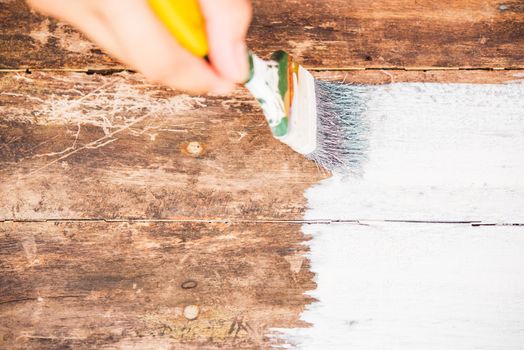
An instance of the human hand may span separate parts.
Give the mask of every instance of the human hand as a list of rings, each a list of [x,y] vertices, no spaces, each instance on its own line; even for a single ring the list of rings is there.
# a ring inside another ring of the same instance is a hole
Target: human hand
[[[200,0],[201,10],[206,22],[206,28],[209,47],[209,62],[195,56],[179,45],[149,7],[146,0],[27,0],[30,6],[44,14],[54,16],[71,24],[82,31],[108,53],[150,79],[177,89],[196,94],[208,92],[226,93],[233,89],[236,83],[244,83],[248,76],[248,62],[245,38],[251,19],[251,5],[249,0]]]

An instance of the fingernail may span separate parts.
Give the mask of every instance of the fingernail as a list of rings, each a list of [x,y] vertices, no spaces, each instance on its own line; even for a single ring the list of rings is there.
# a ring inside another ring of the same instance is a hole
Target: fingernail
[[[248,78],[248,61],[247,52],[248,52],[246,44],[243,42],[238,42],[235,47],[235,52],[236,62],[238,70],[235,76],[237,78],[234,80],[240,83],[244,83]]]

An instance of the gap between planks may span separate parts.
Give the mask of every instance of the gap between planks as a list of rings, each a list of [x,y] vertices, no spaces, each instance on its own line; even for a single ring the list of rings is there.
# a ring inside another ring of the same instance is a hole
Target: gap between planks
[[[394,223],[417,224],[436,224],[441,225],[445,224],[462,225],[468,225],[473,227],[488,226],[524,226],[524,222],[486,222],[474,220],[453,220],[449,221],[441,220],[414,220],[392,219],[319,219],[297,220],[252,220],[230,219],[127,219],[75,218],[67,219],[39,219],[32,220],[0,219],[0,223],[111,223],[200,223],[215,224],[219,223],[224,224],[279,224],[320,225],[343,224],[353,224],[366,226],[370,223]]]
[[[524,71],[524,67],[339,67],[306,67],[305,68],[310,71],[319,72],[344,71],[398,71],[415,72],[419,71],[423,72],[442,71]],[[55,72],[60,73],[65,72],[109,75],[123,72],[132,73],[137,73],[134,70],[122,68],[98,69],[92,69],[88,68],[84,69],[66,68],[28,68],[0,69],[0,73],[19,73],[21,72],[29,74],[33,72]]]

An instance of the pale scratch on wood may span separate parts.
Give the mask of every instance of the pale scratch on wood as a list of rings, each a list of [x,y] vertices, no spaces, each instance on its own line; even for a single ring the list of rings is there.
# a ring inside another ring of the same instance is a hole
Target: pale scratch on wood
[[[37,256],[37,248],[34,236],[33,235],[29,235],[25,237],[24,237],[21,242],[24,252],[30,266],[37,265],[39,264],[39,261],[36,256]]]
[[[54,156],[61,155],[67,152],[75,149],[76,145],[77,144],[81,129],[81,124],[77,124],[77,131],[75,135],[75,138],[72,145],[61,151],[57,152],[53,152],[42,154],[38,154],[31,157],[33,158],[49,157]],[[41,143],[41,144],[36,147],[40,147],[43,143]]]
[[[98,148],[100,144],[100,142],[109,139],[132,126],[142,121],[151,116],[155,112],[150,112],[141,117],[137,119],[131,123],[101,138],[87,144],[79,148],[75,149],[56,159],[40,167],[33,171],[28,174],[29,176],[33,175],[38,172],[45,169],[54,164],[65,159],[66,159],[72,155],[77,153],[85,149]],[[110,142],[107,143],[103,143],[104,146]],[[116,141],[114,138],[111,142]]]
[[[115,138],[113,139],[111,139],[104,142],[92,145],[91,146],[89,145],[86,146],[86,149],[96,149],[101,148],[119,139]]]
[[[0,92],[0,95],[16,97],[22,97],[28,100],[33,101],[40,103],[44,103],[46,102],[42,99],[35,96],[25,94],[6,92]]]
[[[389,83],[393,83],[395,82],[394,79],[393,75],[388,72],[385,70],[381,70],[379,71],[389,77],[390,81],[389,79]]]
[[[156,131],[187,133],[185,128],[177,129],[176,127],[197,127],[204,122],[181,123],[173,128],[162,125],[151,125],[147,123],[139,128],[132,128],[151,116],[158,114],[176,116],[199,107],[205,107],[205,98],[199,97],[191,97],[184,94],[158,98],[158,91],[143,83],[131,84],[127,81],[129,74],[122,74],[109,77],[97,77],[96,84],[101,80],[102,84],[86,93],[75,87],[67,90],[60,96],[52,94],[46,100],[27,94],[7,92],[2,92],[3,95],[23,98],[30,101],[37,102],[39,106],[29,115],[10,106],[12,113],[7,114],[8,120],[20,121],[38,125],[75,125],[76,130],[71,145],[61,150],[42,153],[28,156],[22,159],[54,157],[58,157],[28,174],[32,175],[82,150],[100,148],[118,140],[114,136],[125,130],[129,130],[130,134],[136,136],[147,134],[152,142],[158,137]],[[104,136],[79,147],[80,134],[84,126],[96,126],[102,129]],[[76,74],[63,76],[51,75],[51,79],[70,84],[76,81]],[[81,96],[71,99],[71,94]],[[23,81],[18,84],[30,84],[32,83]],[[38,73],[46,77],[50,74]],[[139,115],[147,113],[141,117],[137,117],[137,111]],[[35,146],[31,151],[39,147]]]

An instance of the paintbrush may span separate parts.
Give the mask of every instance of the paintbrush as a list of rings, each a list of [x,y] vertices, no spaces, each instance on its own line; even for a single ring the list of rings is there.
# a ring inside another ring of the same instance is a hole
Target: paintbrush
[[[250,74],[245,86],[259,102],[274,137],[286,144],[295,151],[314,161],[320,166],[332,171],[360,173],[360,165],[365,158],[365,151],[367,147],[367,125],[362,117],[364,106],[360,97],[366,91],[359,86],[315,80],[313,75],[295,61],[285,51],[277,51],[266,62],[250,51],[249,55]],[[155,13],[181,45],[197,56],[207,58],[208,48],[204,21],[199,8],[198,0],[149,0],[149,4]]]

